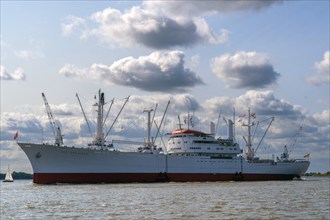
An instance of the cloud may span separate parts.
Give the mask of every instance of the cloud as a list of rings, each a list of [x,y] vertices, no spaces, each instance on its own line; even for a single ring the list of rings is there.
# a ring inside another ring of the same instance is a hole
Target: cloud
[[[103,81],[105,80],[115,84],[132,87],[147,91],[172,92],[183,92],[198,85],[203,85],[204,83],[201,78],[189,69],[185,68],[184,53],[180,51],[156,51],[147,56],[142,56],[137,58],[127,57],[114,62],[111,66],[109,66],[102,64],[92,64],[89,69],[82,69],[70,64],[66,64],[60,69],[59,73],[67,77],[76,78],[82,78]]]
[[[15,73],[9,73],[4,66],[1,65],[0,68],[0,72],[1,80],[10,80],[14,81],[25,80],[26,78],[24,71],[22,68],[18,68],[13,72]]]
[[[190,69],[195,69],[200,63],[200,57],[199,55],[195,55],[191,57],[187,62],[187,67],[188,65]]]
[[[228,41],[229,31],[223,29],[218,33],[213,32],[203,18],[177,17],[170,17],[165,14],[159,14],[154,11],[145,9],[138,7],[132,7],[131,9],[124,12],[111,8],[107,8],[102,11],[94,13],[91,17],[91,20],[97,24],[97,28],[86,30],[85,31],[82,37],[95,36],[110,45],[133,46],[137,44],[156,49],[165,49],[178,46],[183,46],[187,47],[206,43],[219,44]]]
[[[283,99],[277,99],[272,91],[263,91],[249,90],[244,94],[235,98],[227,97],[215,97],[205,101],[203,106],[207,106],[208,112],[209,110],[211,114],[216,116],[220,111],[224,114],[228,115],[232,115],[234,106],[237,114],[243,114],[247,112],[249,108],[258,115],[266,116],[278,116],[283,117],[290,118],[290,120],[297,120],[302,118],[305,113],[303,111],[299,106],[294,105]]]
[[[67,36],[78,30],[83,24],[84,28],[81,32],[81,38],[95,37],[111,46],[125,46],[129,47],[138,45],[155,49],[169,49],[175,47],[190,47],[198,45],[213,44],[222,44],[228,41],[230,32],[223,28],[219,30],[212,30],[203,16],[231,12],[251,10],[260,10],[282,2],[280,1],[211,1],[206,3],[198,1],[144,1],[141,6],[134,6],[127,10],[123,11],[109,7],[94,13],[87,19],[76,17],[71,15],[66,18],[67,22],[62,25],[63,35]]]
[[[275,84],[280,75],[279,73],[275,71],[267,55],[262,53],[242,51],[232,55],[230,54],[225,54],[221,56],[213,58],[211,61],[211,66],[213,73],[226,83],[228,87],[234,88],[255,89],[260,88],[264,88],[272,84]]]
[[[150,10],[159,10],[169,14],[177,16],[177,15],[194,16],[201,16],[206,14],[223,13],[233,12],[237,11],[256,10],[260,10],[282,2],[277,0],[261,1],[253,1],[237,0],[235,1],[211,1],[206,3],[202,1],[174,1],[170,3],[162,1],[146,1],[143,3],[145,7]]]
[[[74,32],[74,31],[78,30],[80,26],[85,25],[85,19],[78,17],[70,15],[66,17],[66,22],[61,24],[62,28],[62,32],[63,36],[68,36]]]
[[[14,52],[17,57],[25,59],[32,59],[43,58],[44,56],[44,54],[43,53],[39,51],[23,50],[19,50]]]
[[[314,64],[314,67],[317,72],[317,73],[313,75],[306,78],[307,83],[311,84],[316,86],[324,84],[329,85],[330,81],[330,51],[327,51],[324,53],[323,60]]]
[[[329,129],[330,127],[330,123],[329,125],[330,119],[330,110],[325,110],[320,113],[314,114],[312,118],[314,121],[314,123],[320,126],[328,126]]]
[[[38,136],[41,132],[41,127],[40,116],[37,115],[36,112],[27,113],[11,112],[4,112],[1,116],[2,134],[2,140],[13,140],[13,137],[16,131],[19,130],[19,136],[23,138],[24,137],[32,135],[31,136],[32,139],[37,132]],[[24,135],[20,134],[21,132],[25,134]]]
[[[66,64],[59,70],[59,74],[66,76],[64,77],[73,78],[78,78],[87,79],[91,77],[89,73],[88,69],[85,69],[79,68],[72,64]]]
[[[246,111],[250,107],[257,114],[262,115],[279,116],[289,118],[292,120],[297,120],[301,118],[304,114],[299,106],[293,105],[287,101],[283,99],[277,99],[274,95],[272,91],[261,91],[251,90],[236,98],[235,107],[238,109],[246,109],[242,111]]]

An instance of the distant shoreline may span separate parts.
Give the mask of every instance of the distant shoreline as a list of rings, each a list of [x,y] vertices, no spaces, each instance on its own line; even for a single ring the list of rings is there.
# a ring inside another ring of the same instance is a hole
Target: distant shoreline
[[[12,174],[12,176],[14,180],[27,179],[33,179],[33,174],[31,174],[23,172],[15,172],[15,170]],[[0,173],[0,179],[3,180],[5,178],[5,174]]]
[[[306,173],[304,176],[330,176],[330,171],[329,171],[325,173],[315,172]]]

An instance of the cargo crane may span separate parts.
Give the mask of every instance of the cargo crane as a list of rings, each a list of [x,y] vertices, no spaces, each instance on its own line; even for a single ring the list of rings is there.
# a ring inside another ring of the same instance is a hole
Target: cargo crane
[[[46,108],[47,113],[50,123],[53,133],[55,140],[55,144],[56,146],[60,146],[63,145],[63,136],[62,136],[60,127],[57,124],[54,119],[49,105],[44,93],[42,93],[43,100]]]
[[[281,154],[281,159],[286,160],[290,159],[289,158],[289,154],[291,151],[293,147],[297,141],[297,140],[299,137],[302,130],[302,127],[300,126],[297,132],[290,138],[288,142],[284,147],[284,152],[285,153]]]

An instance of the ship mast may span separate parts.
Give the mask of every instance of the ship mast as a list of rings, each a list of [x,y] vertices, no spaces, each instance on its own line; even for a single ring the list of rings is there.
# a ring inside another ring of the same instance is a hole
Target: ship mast
[[[248,133],[247,140],[243,135],[243,139],[244,139],[246,143],[247,151],[246,155],[248,160],[249,160],[253,159],[260,145],[268,131],[271,125],[274,120],[274,117],[269,118],[271,119],[269,124],[262,137],[256,149],[253,149],[252,146],[252,142],[254,137],[254,133],[252,136],[251,131],[251,127],[255,125],[255,123],[253,122],[251,122],[251,118],[255,118],[255,113],[251,114],[250,109],[249,107],[248,114],[248,123],[246,124],[243,123],[242,126],[244,126],[248,127]],[[260,123],[261,122],[257,122],[257,127]],[[262,122],[268,120],[270,119],[265,119],[267,120],[263,120]]]
[[[104,112],[103,107],[105,105],[104,98],[104,93],[99,90],[98,93],[98,101],[92,106],[96,106],[97,108],[97,116],[96,133],[94,137],[93,136],[90,126],[83,108],[78,95],[77,93],[76,96],[80,105],[81,109],[85,119],[90,132],[93,138],[92,145],[99,146],[100,146],[102,150],[105,142],[105,140],[103,132],[103,124],[104,126],[103,116]]]
[[[247,159],[252,159],[254,157],[254,153],[252,147],[252,142],[251,127],[254,126],[254,123],[251,123],[251,118],[250,107],[248,110],[248,123],[246,124],[241,125],[243,126],[247,126],[248,128],[248,132],[247,141],[245,137],[243,137],[246,143],[247,151]]]
[[[97,112],[96,127],[96,131],[95,136],[92,134],[90,126],[83,108],[78,95],[77,93],[76,96],[80,105],[83,114],[90,132],[93,138],[93,140],[91,144],[88,145],[91,146],[99,146],[102,150],[105,146],[106,138],[111,130],[129,99],[129,97],[127,97],[125,102],[121,108],[115,119],[109,129],[105,136],[104,132],[105,124],[105,123],[108,116],[111,108],[114,102],[114,98],[111,102],[111,104],[104,118],[104,108],[105,102],[104,93],[99,90],[98,93],[98,99],[94,105],[93,106],[97,107],[96,112]],[[94,98],[96,99],[96,95]]]
[[[147,127],[148,125],[147,132],[147,139],[145,145],[145,146],[149,148],[150,147],[151,149],[151,117],[150,115],[153,110],[154,109],[149,109],[151,110],[145,110],[142,112],[147,112],[148,114],[148,122]]]
[[[104,100],[104,93],[99,90],[98,94],[99,98],[97,103],[94,104],[94,106],[97,106],[97,122],[96,131],[96,135],[94,139],[94,144],[98,146],[102,146],[100,147],[103,148],[105,140],[104,141],[103,126],[103,119],[104,109],[103,107],[105,103]]]

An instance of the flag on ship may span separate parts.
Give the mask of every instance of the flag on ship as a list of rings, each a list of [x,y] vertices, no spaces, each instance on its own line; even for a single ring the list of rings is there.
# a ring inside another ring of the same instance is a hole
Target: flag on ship
[[[18,137],[18,131],[17,131],[14,136],[14,140],[16,140]]]
[[[239,115],[238,123],[239,121],[240,123],[245,116],[245,114],[243,114]]]
[[[309,158],[310,154],[306,154],[308,155],[304,155],[304,158]]]

